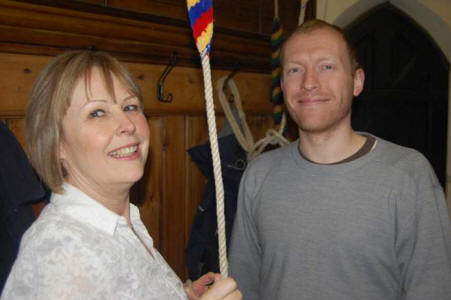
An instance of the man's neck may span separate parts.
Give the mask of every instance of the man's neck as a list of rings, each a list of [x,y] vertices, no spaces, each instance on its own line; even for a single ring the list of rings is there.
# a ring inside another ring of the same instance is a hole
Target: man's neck
[[[324,132],[306,132],[299,130],[300,143],[299,144],[299,151],[308,159],[316,163],[323,164],[331,164],[343,160],[357,152],[362,147],[365,142],[366,138],[358,134],[350,128]]]

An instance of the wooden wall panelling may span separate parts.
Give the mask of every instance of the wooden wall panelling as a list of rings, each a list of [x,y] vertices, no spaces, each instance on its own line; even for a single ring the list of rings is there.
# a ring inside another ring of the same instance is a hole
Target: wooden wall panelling
[[[197,166],[186,151],[195,146],[203,144],[208,141],[208,135],[207,124],[205,115],[189,115],[185,117],[185,140],[186,144],[185,149],[185,197],[185,205],[186,209],[185,214],[185,249],[187,248],[191,231],[192,223],[203,194],[205,184],[207,180],[202,174]],[[188,273],[186,268],[185,274],[185,278],[188,278]]]
[[[162,196],[161,201],[162,206],[161,211],[160,223],[161,228],[160,237],[160,248],[164,256],[178,275],[183,279],[185,271],[185,259],[184,254],[185,244],[185,198],[184,194],[185,190],[185,149],[184,132],[185,128],[184,117],[179,115],[167,116],[163,117],[164,123],[163,150],[162,159],[162,184],[160,192]]]
[[[146,114],[182,113],[186,114],[195,113],[203,113],[205,109],[203,80],[201,71],[198,69],[176,66],[167,77],[164,86],[164,93],[173,93],[173,103],[164,103],[157,100],[156,93],[158,80],[165,67],[160,65],[132,63],[126,63],[127,67],[137,79],[142,89],[145,105]],[[0,53],[0,87],[2,91],[0,98],[0,116],[11,116],[22,117],[33,84],[42,67],[49,61],[51,57],[30,55]],[[268,113],[272,112],[272,106],[268,99],[270,94],[270,76],[266,74],[241,72],[235,75],[234,80],[237,86],[243,103],[243,107],[246,112],[261,112]],[[216,80],[230,73],[226,71],[214,70],[212,74],[213,87],[216,94]],[[220,105],[216,103],[217,111],[221,111]],[[215,93],[215,102],[218,98]]]
[[[145,102],[145,109],[150,113],[173,113],[196,114],[205,113],[204,84],[201,70],[192,68],[176,66],[169,74],[166,79],[164,85],[164,89],[165,95],[172,92],[173,100],[170,104],[158,101],[156,97],[156,89],[158,80],[163,71],[165,66],[157,65],[130,63],[126,63],[127,67],[136,77],[141,86]],[[258,73],[240,72],[234,76],[234,80],[238,88],[243,105],[243,109],[248,112],[272,112],[272,105],[269,101],[270,97],[270,84],[271,80],[270,75]],[[215,107],[218,113],[222,111],[216,92],[216,82],[219,78],[229,75],[230,71],[212,70],[212,81],[214,93]]]
[[[148,121],[150,130],[150,144],[149,155],[144,176],[138,184],[143,185],[144,187],[144,196],[142,193],[137,195],[136,201],[139,206],[142,219],[148,230],[153,240],[156,248],[160,250],[161,221],[162,199],[163,175],[162,177],[163,169],[164,133],[164,120],[160,117],[155,117],[151,116]]]
[[[3,92],[0,96],[0,111],[2,116],[23,117],[23,113],[27,103],[31,88],[39,72],[45,64],[49,61],[50,57],[21,55],[18,56],[13,54],[0,53],[0,88]]]

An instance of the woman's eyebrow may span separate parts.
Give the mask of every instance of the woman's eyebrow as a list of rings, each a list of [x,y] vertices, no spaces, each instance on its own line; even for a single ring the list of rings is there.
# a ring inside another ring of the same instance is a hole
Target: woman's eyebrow
[[[124,102],[130,99],[136,98],[138,97],[134,95],[130,95],[122,99],[122,102]]]

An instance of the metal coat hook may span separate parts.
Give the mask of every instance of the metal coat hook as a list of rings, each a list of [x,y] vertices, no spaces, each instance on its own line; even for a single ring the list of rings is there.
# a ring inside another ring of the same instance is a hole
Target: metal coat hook
[[[164,87],[163,87],[165,79],[177,62],[177,55],[176,53],[172,53],[171,58],[169,63],[160,77],[157,86],[157,96],[159,101],[164,102],[168,102],[166,103],[172,102],[172,95],[170,92],[167,97],[164,97]]]
[[[229,80],[233,78],[234,75],[238,72],[238,68],[236,66],[232,71],[227,77],[224,82],[223,85],[222,89],[224,93],[226,91]]]
[[[223,83],[222,90],[225,94],[228,88],[228,84],[229,80],[233,78],[233,76],[238,72],[238,68],[239,67],[235,66],[231,73],[227,76]],[[229,103],[233,103],[235,101],[233,93],[229,93],[231,94],[228,97],[228,99]]]

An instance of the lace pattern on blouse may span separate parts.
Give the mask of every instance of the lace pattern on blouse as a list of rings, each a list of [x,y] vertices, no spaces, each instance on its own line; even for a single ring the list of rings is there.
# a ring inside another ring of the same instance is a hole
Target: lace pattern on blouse
[[[125,218],[110,211],[71,185],[65,184],[66,194],[53,194],[50,203],[45,207],[40,216],[24,235],[18,256],[6,283],[1,299],[172,299],[187,299],[180,280],[153,246],[153,242],[140,218],[138,208],[130,203],[131,220],[135,233],[127,224]]]

